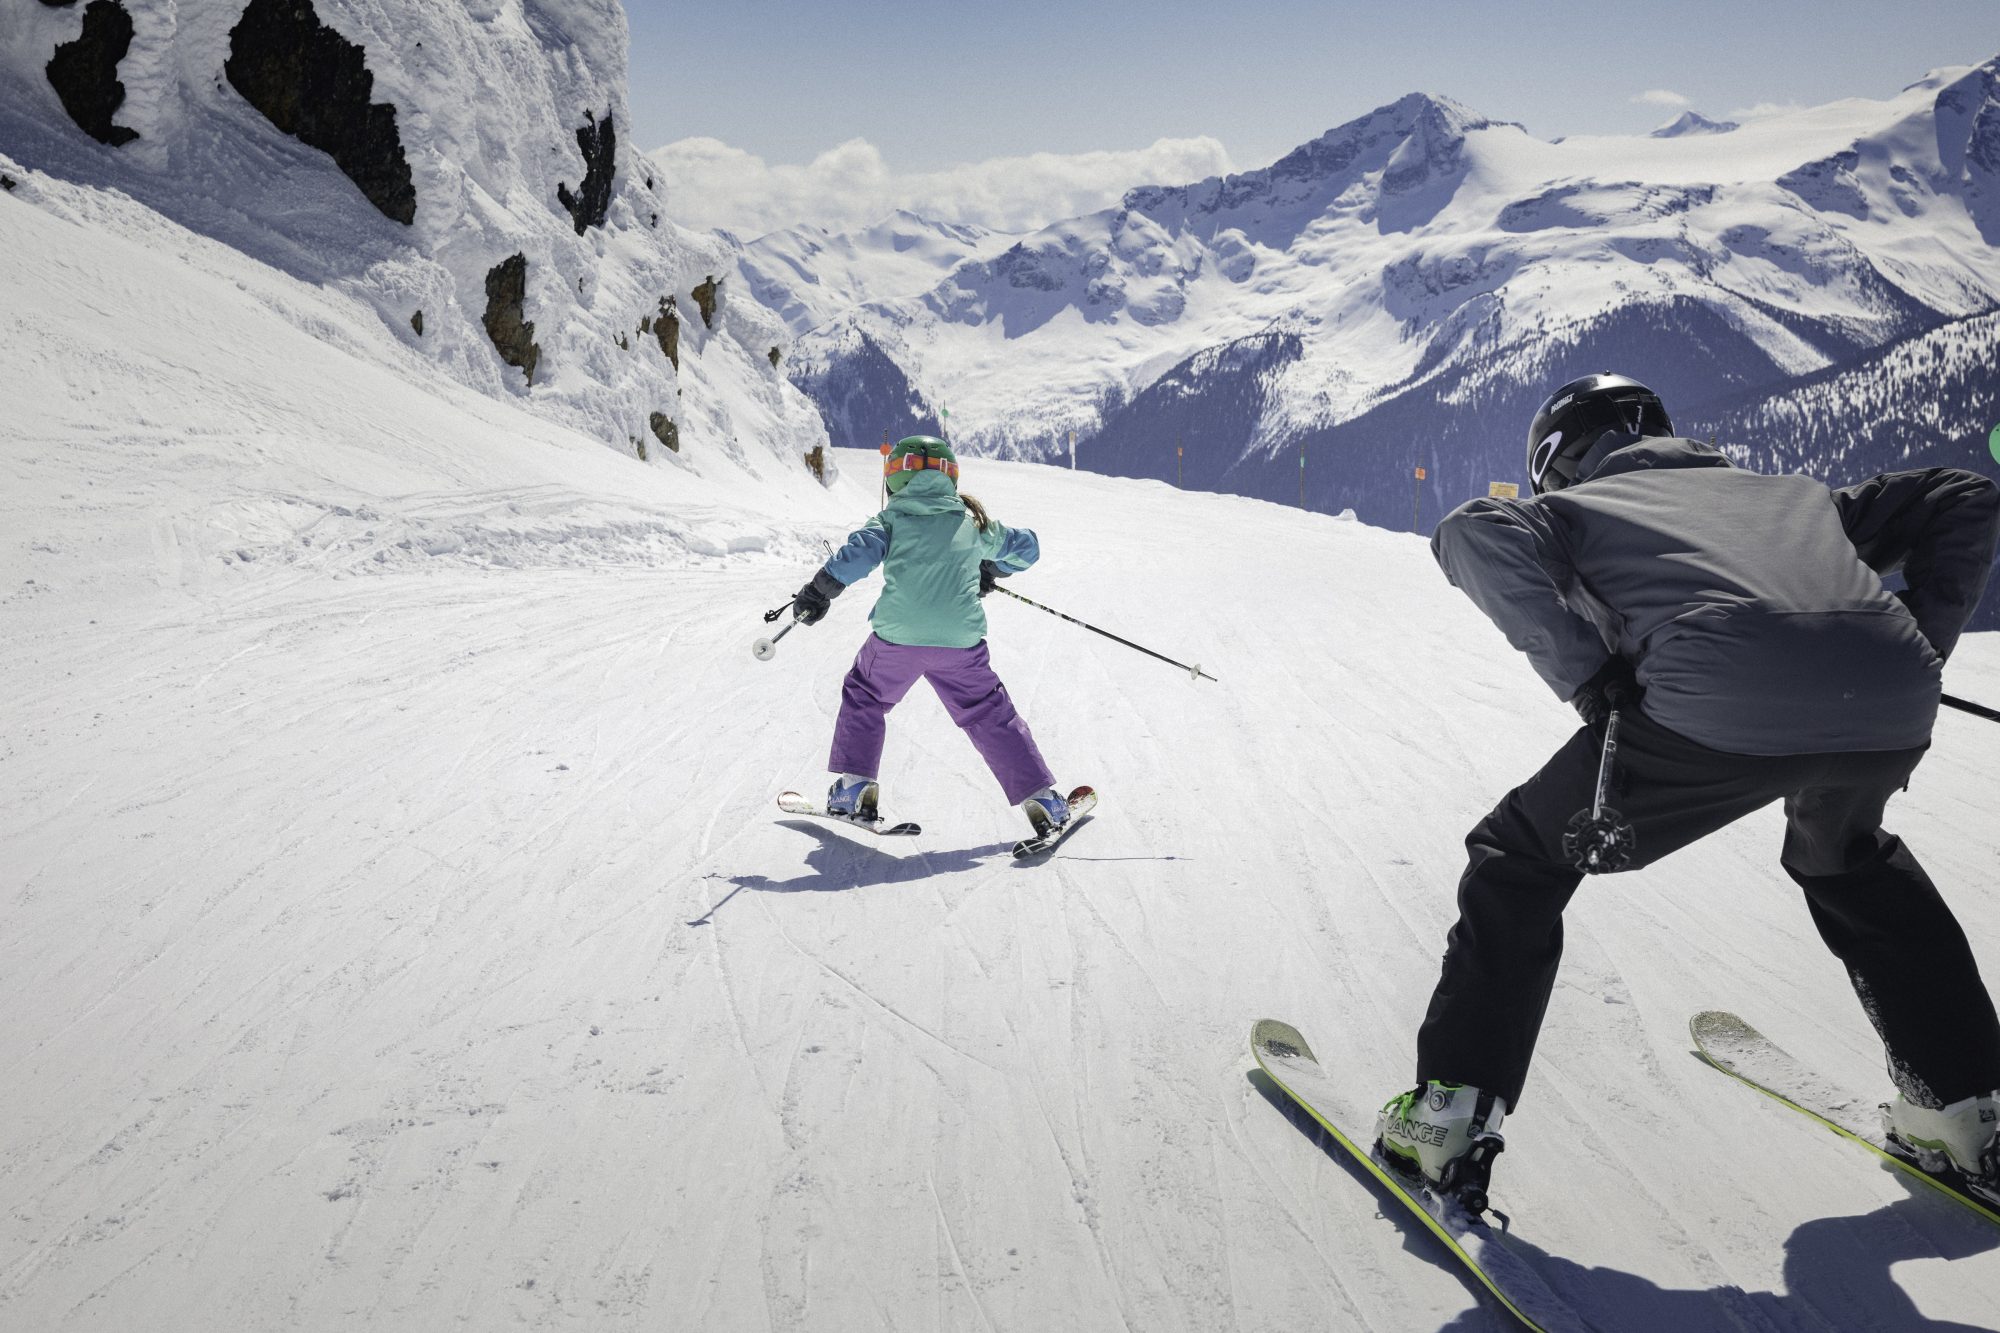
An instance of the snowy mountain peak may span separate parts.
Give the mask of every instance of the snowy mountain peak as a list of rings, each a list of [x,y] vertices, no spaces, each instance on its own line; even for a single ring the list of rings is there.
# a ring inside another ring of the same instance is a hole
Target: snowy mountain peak
[[[1711,135],[1728,133],[1740,129],[1740,123],[1733,121],[1714,121],[1690,109],[1668,123],[1652,131],[1649,138],[1676,138],[1697,135]]]
[[[1290,152],[1269,167],[1178,187],[1146,186],[1126,193],[1123,207],[1170,227],[1199,221],[1202,231],[1235,224],[1253,236],[1270,233],[1270,225],[1300,224],[1373,177],[1378,179],[1380,193],[1389,197],[1419,195],[1441,204],[1464,173],[1468,135],[1497,128],[1522,132],[1519,124],[1492,120],[1446,97],[1415,92],[1333,129]],[[1430,216],[1426,211],[1399,219],[1398,226],[1412,225]]]

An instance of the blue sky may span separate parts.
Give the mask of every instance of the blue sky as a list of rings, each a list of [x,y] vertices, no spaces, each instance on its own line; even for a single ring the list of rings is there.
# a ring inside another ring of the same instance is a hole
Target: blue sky
[[[1163,137],[1214,136],[1240,167],[1260,166],[1326,129],[1413,90],[1444,93],[1492,117],[1522,121],[1539,136],[1644,130],[1674,115],[1674,107],[1630,101],[1650,89],[1680,95],[1712,117],[1761,103],[1815,104],[1850,95],[1884,97],[1936,65],[1977,63],[2000,52],[2000,0],[1919,0],[1901,5],[1853,0],[1684,0],[1518,3],[1408,0],[1399,4],[1273,3],[1233,6],[1177,0],[1019,0],[997,5],[899,0],[741,0],[709,4],[625,0],[633,35],[631,97],[636,143],[648,149],[692,135],[716,138],[772,162],[803,162],[849,138],[866,138],[899,170],[928,170],[997,156],[1140,147]]]

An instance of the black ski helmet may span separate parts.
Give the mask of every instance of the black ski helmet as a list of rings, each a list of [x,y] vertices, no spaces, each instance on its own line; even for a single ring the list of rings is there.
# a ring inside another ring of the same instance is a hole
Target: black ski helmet
[[[1576,480],[1580,459],[1606,434],[1614,431],[1641,436],[1671,436],[1672,425],[1661,399],[1647,386],[1627,376],[1606,372],[1575,379],[1555,391],[1536,412],[1527,437],[1527,469],[1533,492],[1538,495],[1565,488]]]

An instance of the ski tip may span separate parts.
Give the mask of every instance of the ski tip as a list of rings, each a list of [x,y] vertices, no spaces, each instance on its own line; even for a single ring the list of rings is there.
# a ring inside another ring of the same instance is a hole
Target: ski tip
[[[1740,1017],[1728,1011],[1710,1010],[1697,1013],[1689,1020],[1690,1035],[1699,1043],[1731,1039],[1751,1039],[1762,1040],[1762,1034]]]
[[[1273,1019],[1260,1019],[1253,1026],[1250,1042],[1257,1053],[1285,1059],[1301,1059],[1317,1063],[1316,1058],[1302,1034],[1294,1027],[1282,1021]]]

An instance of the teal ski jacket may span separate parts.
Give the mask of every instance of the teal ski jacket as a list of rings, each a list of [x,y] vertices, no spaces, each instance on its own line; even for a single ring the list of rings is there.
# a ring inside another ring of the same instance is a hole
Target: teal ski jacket
[[[984,640],[987,624],[979,596],[980,562],[992,560],[1002,575],[1023,571],[1040,557],[1034,532],[993,522],[981,533],[950,477],[930,470],[913,477],[883,510],[850,536],[823,568],[843,586],[854,584],[880,564],[885,586],[870,615],[875,634],[890,643],[917,646],[971,648]]]

